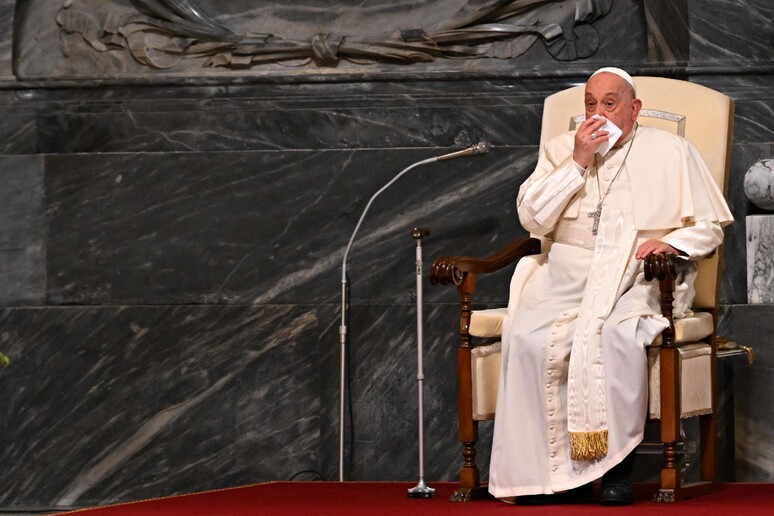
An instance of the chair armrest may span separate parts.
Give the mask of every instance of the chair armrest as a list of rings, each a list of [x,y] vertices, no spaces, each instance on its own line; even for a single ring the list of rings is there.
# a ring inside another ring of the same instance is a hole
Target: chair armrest
[[[533,238],[521,238],[513,241],[486,258],[481,259],[465,256],[443,256],[433,261],[430,273],[430,283],[435,284],[441,284],[446,285],[452,283],[460,286],[465,273],[489,273],[497,271],[515,262],[522,257],[539,253],[541,245],[540,240]]]
[[[677,278],[676,255],[671,253],[663,254],[650,254],[645,257],[644,262],[644,272],[646,281],[652,281],[654,278],[660,281],[669,280],[673,281]]]
[[[661,346],[665,348],[670,348],[675,346],[675,329],[673,317],[673,309],[675,281],[681,271],[683,265],[688,263],[671,253],[663,254],[651,254],[646,256],[644,260],[644,273],[646,281],[658,280],[659,284],[661,310],[662,314],[669,322],[669,327],[662,332],[662,342]]]

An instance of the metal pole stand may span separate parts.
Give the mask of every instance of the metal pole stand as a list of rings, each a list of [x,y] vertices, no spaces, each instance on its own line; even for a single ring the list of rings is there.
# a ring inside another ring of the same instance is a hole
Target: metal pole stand
[[[418,366],[417,375],[418,389],[419,465],[419,482],[414,488],[408,489],[408,498],[423,498],[427,499],[435,497],[435,489],[427,486],[424,480],[424,471],[423,420],[423,327],[422,306],[423,302],[422,295],[422,239],[430,234],[429,228],[412,228],[411,235],[416,242],[416,274],[417,296],[417,352]]]

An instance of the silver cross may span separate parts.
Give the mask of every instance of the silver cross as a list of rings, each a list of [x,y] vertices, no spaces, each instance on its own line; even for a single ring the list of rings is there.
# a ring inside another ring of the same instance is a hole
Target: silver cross
[[[592,234],[597,236],[602,209],[603,203],[601,199],[597,206],[595,211],[587,214],[588,218],[594,218],[592,229]]]

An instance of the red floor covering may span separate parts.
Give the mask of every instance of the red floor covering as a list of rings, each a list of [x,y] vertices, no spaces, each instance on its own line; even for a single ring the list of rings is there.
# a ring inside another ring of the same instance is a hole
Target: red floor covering
[[[438,490],[434,499],[408,499],[405,491],[415,483],[369,482],[272,482],[257,485],[67,512],[84,516],[121,516],[190,515],[227,516],[236,515],[338,515],[421,515],[430,516],[520,514],[645,514],[676,514],[680,516],[699,515],[774,514],[774,484],[733,483],[724,485],[720,492],[671,504],[656,504],[650,500],[656,486],[636,485],[635,504],[627,507],[602,507],[590,504],[532,507],[516,506],[493,500],[461,503],[447,501],[455,486],[450,483],[428,484]]]

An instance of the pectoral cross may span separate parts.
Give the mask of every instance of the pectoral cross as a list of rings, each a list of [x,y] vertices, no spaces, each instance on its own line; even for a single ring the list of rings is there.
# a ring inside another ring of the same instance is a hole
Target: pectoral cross
[[[603,204],[603,200],[600,200],[597,206],[595,211],[587,214],[588,218],[594,218],[592,229],[592,234],[597,236],[602,209]]]

